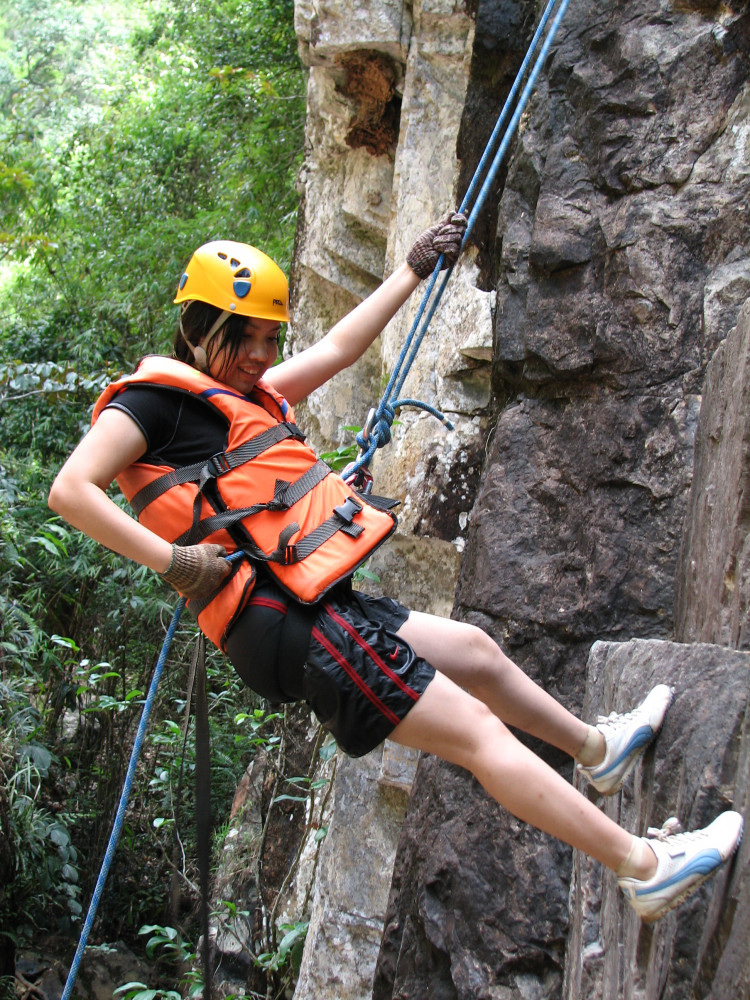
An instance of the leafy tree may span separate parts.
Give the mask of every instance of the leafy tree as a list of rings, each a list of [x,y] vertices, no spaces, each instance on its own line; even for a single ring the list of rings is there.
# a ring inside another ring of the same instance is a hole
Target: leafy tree
[[[296,221],[295,184],[304,135],[304,74],[297,57],[292,0],[113,0],[103,7],[78,0],[0,0],[0,417],[4,427],[0,459],[0,788],[14,790],[0,795],[0,871],[14,875],[0,890],[0,928],[16,914],[13,944],[38,929],[71,928],[90,892],[111,823],[142,699],[174,597],[156,577],[89,542],[49,514],[45,496],[54,471],[87,426],[90,408],[104,383],[148,351],[169,349],[176,320],[172,289],[192,249],[213,237],[236,238],[262,246],[284,266],[289,264]],[[103,935],[134,937],[143,920],[164,921],[166,879],[173,865],[194,881],[189,786],[178,794],[175,773],[184,754],[173,720],[184,705],[182,666],[188,655],[189,628],[176,639],[148,744],[101,918]],[[234,787],[258,739],[234,719],[262,718],[262,708],[215,653],[210,666],[211,727],[215,758],[215,822],[222,822]],[[178,797],[183,796],[185,861],[171,859],[170,839]],[[8,969],[0,940],[0,977]]]
[[[166,348],[175,323],[171,295],[184,262],[197,244],[224,235],[261,245],[284,266],[289,263],[297,202],[294,183],[301,153],[305,82],[294,42],[291,0],[255,3],[232,0],[182,2],[168,0],[153,9],[150,20],[138,26],[98,89],[83,67],[99,66],[102,51],[91,44],[92,25],[83,21],[81,11],[89,7],[69,0],[55,0],[57,18],[38,0],[23,0],[24,10],[5,14],[6,44],[0,79],[0,104],[10,112],[0,155],[1,221],[6,252],[27,265],[5,296],[5,308],[20,317],[57,312],[53,328],[62,327],[68,345],[89,365],[97,365],[121,344],[129,363],[145,349]],[[118,36],[110,26],[106,44]]]

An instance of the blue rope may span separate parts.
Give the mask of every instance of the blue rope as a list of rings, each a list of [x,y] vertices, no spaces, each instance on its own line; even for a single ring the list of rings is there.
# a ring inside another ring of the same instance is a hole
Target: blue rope
[[[461,249],[466,245],[514,135],[568,6],[570,0],[549,0],[502,110],[459,209],[462,214],[469,213]],[[343,479],[350,479],[359,469],[368,467],[376,450],[389,442],[396,409],[401,405],[417,406],[433,414],[450,428],[450,424],[437,409],[413,400],[392,400],[400,393],[452,273],[453,266],[446,269],[429,310],[427,309],[444,262],[444,256],[440,255],[425,290],[416,314],[393,371],[379,403],[355,438],[360,450],[358,456],[342,473]],[[558,9],[524,86],[523,80],[534,57],[545,29],[559,3]],[[469,208],[491,156],[492,162],[470,212]],[[505,124],[520,90],[520,96],[510,121]],[[500,143],[493,155],[494,148],[501,137]]]
[[[62,995],[60,1000],[69,1000],[73,989],[80,965],[121,832],[132,786],[136,767],[146,732],[149,719],[167,656],[180,618],[186,603],[185,597],[181,597],[177,604],[163,643],[150,685],[132,750],[120,800],[110,837],[76,951],[71,965]]]
[[[69,1000],[77,977],[83,955],[120,836],[137,765],[152,709],[163,670],[179,621],[186,604],[186,597],[180,597],[164,639],[154,671],[134,742],[118,807],[109,840],[77,947],[60,1000]],[[245,556],[243,550],[237,550],[226,557],[229,563]]]

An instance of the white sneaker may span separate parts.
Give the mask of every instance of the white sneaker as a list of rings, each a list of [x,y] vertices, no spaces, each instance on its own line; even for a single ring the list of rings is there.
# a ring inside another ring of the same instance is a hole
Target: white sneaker
[[[679,821],[672,816],[660,831],[650,827],[647,841],[657,857],[657,873],[649,881],[625,877],[618,878],[618,883],[629,902],[645,923],[655,922],[680,903],[710,877],[736,850],[742,838],[743,820],[738,812],[728,811],[719,815],[708,827],[695,832],[679,833]]]
[[[602,795],[609,796],[618,791],[646,748],[658,733],[673,696],[673,689],[665,685],[657,685],[640,705],[629,713],[619,714],[614,712],[606,717],[599,717],[596,728],[603,734],[605,742],[605,758],[600,764],[590,768],[578,763],[578,769]]]

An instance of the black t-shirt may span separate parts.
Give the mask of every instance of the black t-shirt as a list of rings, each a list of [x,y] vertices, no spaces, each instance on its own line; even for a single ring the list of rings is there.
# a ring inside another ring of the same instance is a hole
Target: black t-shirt
[[[227,440],[228,422],[215,408],[189,393],[170,388],[144,385],[126,386],[106,407],[123,410],[136,422],[147,440],[148,449],[141,459],[160,465],[167,465],[175,468],[199,462],[223,451]]]

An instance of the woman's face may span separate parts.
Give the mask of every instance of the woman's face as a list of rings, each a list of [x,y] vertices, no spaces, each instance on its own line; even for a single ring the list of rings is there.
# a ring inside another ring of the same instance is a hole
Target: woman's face
[[[215,378],[231,388],[245,395],[249,394],[258,381],[275,362],[278,350],[278,339],[281,325],[278,321],[254,318],[247,318],[236,356],[232,358],[232,351],[223,341],[210,362],[209,373]]]

